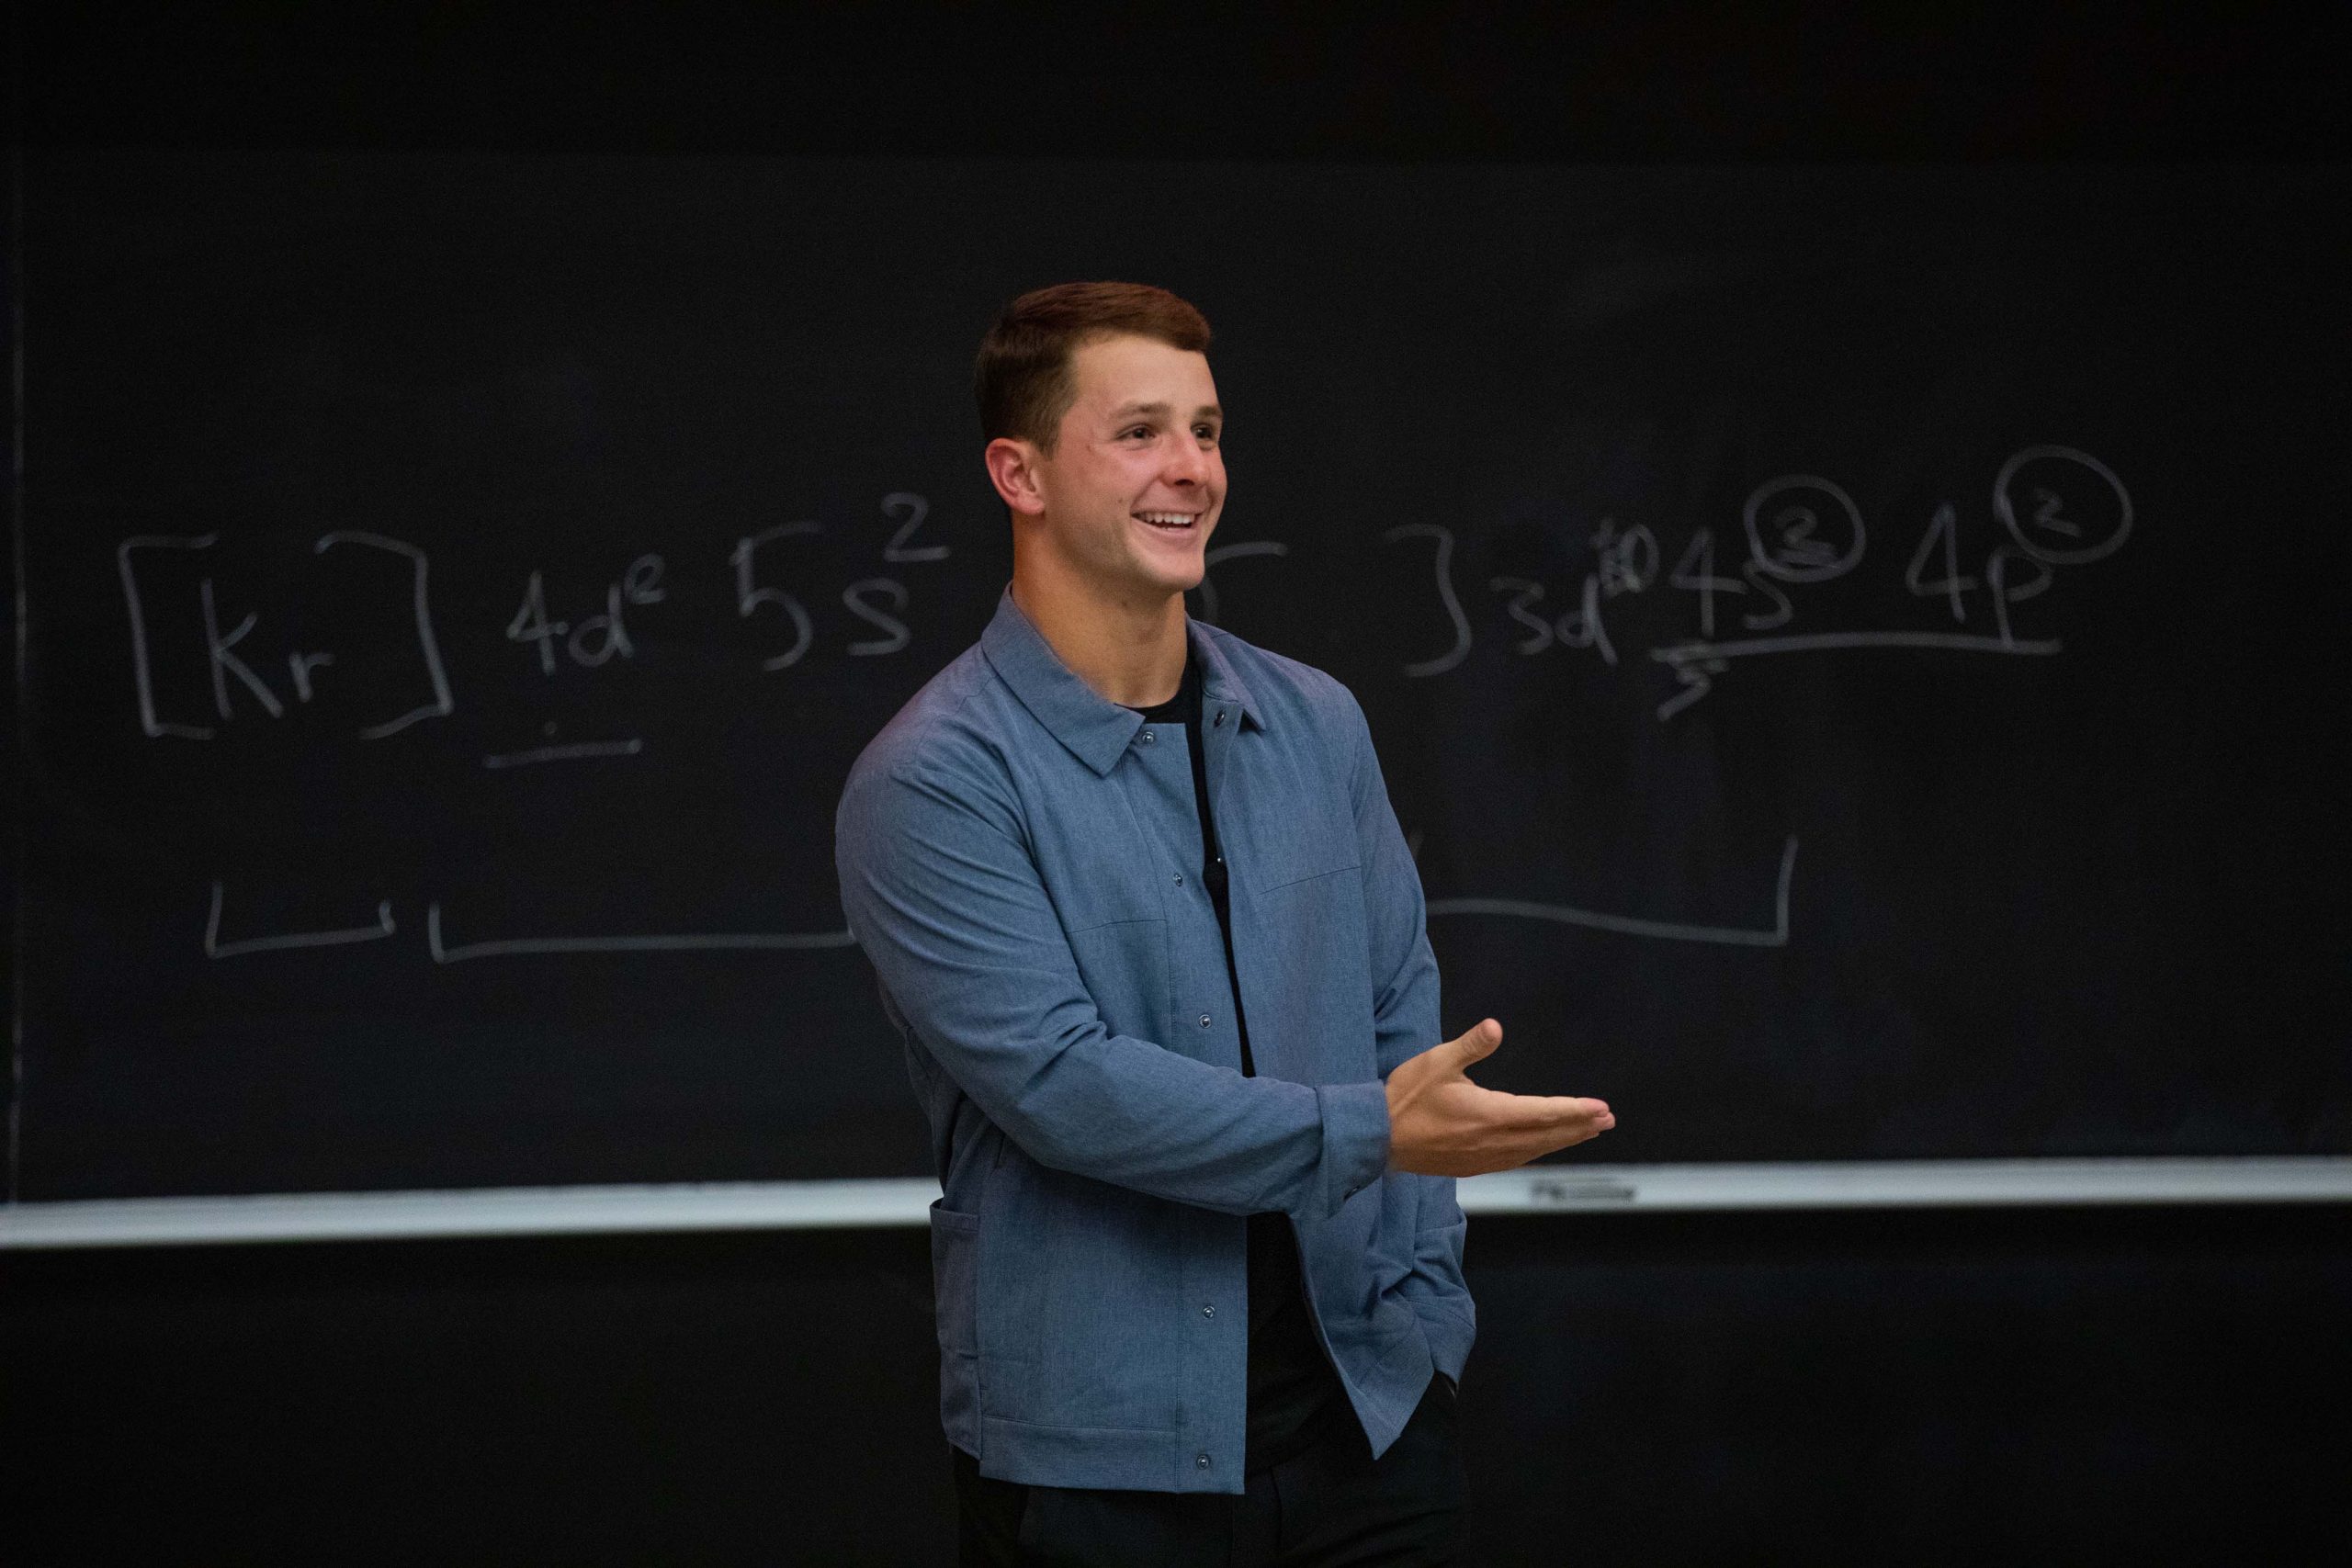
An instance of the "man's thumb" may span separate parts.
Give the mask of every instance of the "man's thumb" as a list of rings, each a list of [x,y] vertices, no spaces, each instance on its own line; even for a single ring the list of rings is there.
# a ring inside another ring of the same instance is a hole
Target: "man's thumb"
[[[1489,1018],[1482,1021],[1457,1039],[1464,1065],[1482,1059],[1491,1054],[1498,1044],[1502,1036],[1502,1028],[1498,1021]]]

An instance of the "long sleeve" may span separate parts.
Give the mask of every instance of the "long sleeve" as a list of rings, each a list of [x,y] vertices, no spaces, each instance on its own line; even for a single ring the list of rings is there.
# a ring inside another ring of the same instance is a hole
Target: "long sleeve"
[[[1315,1087],[1244,1076],[1108,1030],[1087,990],[1052,900],[1025,846],[1019,811],[985,772],[921,761],[855,772],[836,815],[836,864],[847,921],[907,1026],[981,1111],[1038,1163],[1171,1200],[1239,1215],[1270,1209],[1328,1216],[1386,1168],[1388,1128],[1385,1087],[1377,1081]]]

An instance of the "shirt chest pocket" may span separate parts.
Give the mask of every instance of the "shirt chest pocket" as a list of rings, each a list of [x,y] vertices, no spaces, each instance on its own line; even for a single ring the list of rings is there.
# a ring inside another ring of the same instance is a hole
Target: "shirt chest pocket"
[[[1261,895],[1358,867],[1361,858],[1345,768],[1329,753],[1301,716],[1279,735],[1249,729],[1234,737],[1216,786],[1217,828],[1232,878]]]
[[[1249,843],[1236,845],[1227,854],[1234,870],[1260,893],[1268,893],[1334,873],[1357,869],[1361,856],[1353,822],[1342,800],[1330,792],[1303,790],[1269,810],[1251,813]]]
[[[1159,1040],[1170,981],[1169,919],[1153,869],[1133,850],[1132,830],[1123,839],[1101,841],[1069,856],[1049,885],[1080,978],[1104,1027],[1113,1033]]]
[[[1135,818],[1123,803],[1101,797],[1091,801],[1057,803],[1049,831],[1035,845],[1040,870],[1065,933],[1071,937],[1110,927],[1143,921],[1164,922],[1167,913],[1159,859],[1138,838]]]

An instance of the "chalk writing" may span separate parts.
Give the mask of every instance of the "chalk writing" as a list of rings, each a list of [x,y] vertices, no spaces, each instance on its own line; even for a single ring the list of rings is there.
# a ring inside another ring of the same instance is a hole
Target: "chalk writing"
[[[444,939],[442,905],[435,899],[427,905],[427,948],[433,962],[439,964],[492,957],[555,954],[737,951],[819,950],[854,946],[854,939],[846,930],[799,933],[767,932],[506,938],[451,945]]]
[[[1196,589],[1201,600],[1201,619],[1211,625],[1219,625],[1220,604],[1214,579],[1215,569],[1227,560],[1257,557],[1283,557],[1288,555],[1288,546],[1272,540],[1235,543],[1205,550],[1204,557],[1204,575]]]
[[[1827,581],[1850,570],[1860,561],[1867,538],[1861,514],[1849,495],[1832,480],[1801,473],[1770,479],[1752,491],[1743,507],[1743,520],[1754,561],[1763,572],[1785,581],[1802,583]]]
[[[207,569],[195,581],[191,638],[159,637],[156,595],[143,566],[161,551],[199,558],[220,544],[217,532],[188,536],[137,535],[121,540],[114,552],[127,613],[137,722],[148,738],[212,741],[237,721],[277,720],[321,699],[346,664],[337,649],[300,647],[265,652],[267,629],[262,610],[233,604],[217,574]],[[526,652],[544,677],[637,662],[639,651],[631,616],[668,601],[669,565],[662,555],[639,554],[584,606],[551,607],[545,568],[531,567],[503,635]],[[392,556],[406,569],[406,616],[424,687],[424,699],[386,717],[379,707],[353,728],[359,739],[379,739],[456,711],[457,700],[435,625],[427,553],[413,543],[370,532],[340,529],[319,536],[311,554],[357,547]],[[785,540],[818,535],[824,525],[811,519],[778,525],[739,538],[729,554],[738,618],[781,612],[790,630],[790,645],[760,659],[760,669],[777,671],[799,663],[815,643],[816,623],[798,596],[762,575],[774,568],[760,552]],[[879,634],[846,643],[846,656],[867,659],[901,652],[914,641],[910,589],[901,579],[876,576],[850,581],[839,596],[849,615]],[[947,560],[951,546],[912,542],[930,515],[929,502],[914,491],[885,494],[878,509],[894,528],[879,553],[885,562],[925,564]],[[484,767],[501,769],[544,761],[635,755],[642,744],[630,739],[521,748],[485,755]],[[184,701],[167,715],[158,695],[158,670],[200,659],[209,712]],[[1285,546],[1230,546],[1225,554],[1283,553]],[[361,687],[381,688],[381,678],[354,684],[345,700],[358,701]]]
[[[327,946],[383,940],[395,932],[390,900],[378,902],[376,922],[369,926],[270,935],[222,942],[220,935],[225,900],[225,884],[218,878],[211,883],[210,906],[201,946],[208,958],[218,959],[258,953]]]
[[[2053,445],[2029,446],[2009,457],[1999,468],[1993,488],[1993,509],[2021,551],[2047,565],[2086,564],[2113,554],[2129,539],[2134,522],[2133,504],[2120,478],[2099,459],[2072,447]],[[2069,513],[2070,492],[2083,492],[2083,504],[2102,513],[2096,522],[2084,522],[2078,513]],[[2017,491],[2026,489],[2030,506],[2020,518]]]
[[[596,757],[634,756],[643,750],[642,739],[631,738],[624,740],[583,742],[551,745],[485,756],[482,760],[484,767],[494,770],[522,766],[538,762]]]
[[[218,534],[179,536],[143,535],[123,540],[116,549],[118,570],[128,615],[138,713],[142,733],[152,738],[213,739],[218,727],[162,717],[154,690],[157,649],[151,627],[151,607],[137,564],[143,554],[160,550],[209,551],[218,544]],[[285,718],[288,705],[239,648],[258,627],[260,611],[248,610],[232,629],[222,630],[217,579],[208,573],[197,582],[202,645],[216,719],[227,724],[240,712],[230,682],[269,719]],[[433,694],[430,700],[386,720],[360,725],[356,732],[362,739],[382,739],[424,717],[447,716],[455,705],[434,629],[427,590],[427,565],[424,552],[401,541],[363,531],[338,531],[321,536],[312,548],[315,555],[349,544],[399,556],[410,568],[410,606],[419,658]],[[336,663],[331,650],[294,649],[284,653],[288,682],[297,705],[308,705],[321,694],[314,675]]]
[[[1444,654],[1406,665],[1405,672],[1409,678],[1439,674],[1458,665],[1469,653],[1472,641],[1471,628],[1452,583],[1451,566],[1455,541],[1451,531],[1434,524],[1407,524],[1389,528],[1382,537],[1391,543],[1408,538],[1429,537],[1436,544],[1432,562],[1436,588],[1453,630],[1453,644]]]
[[[411,568],[411,604],[415,639],[434,694],[431,700],[389,720],[360,728],[361,739],[374,739],[393,734],[424,718],[446,716],[454,711],[454,701],[434,629],[428,596],[428,562],[424,552],[413,545],[384,536],[360,531],[335,531],[321,536],[313,547],[317,554],[343,545],[355,545],[387,552],[408,561]]]
[[[1593,910],[1555,903],[1485,897],[1451,897],[1428,900],[1425,909],[1430,918],[1473,915],[1510,917],[1566,924],[1631,936],[1723,945],[1770,948],[1785,948],[1790,942],[1790,898],[1798,852],[1798,840],[1792,836],[1784,841],[1775,886],[1773,922],[1769,927],[1745,928],[1662,920]]]
[[[1661,723],[1698,704],[1743,660],[1897,649],[2045,660],[2063,651],[2057,636],[2019,634],[2012,611],[2050,592],[2064,570],[2111,557],[2132,535],[2134,506],[2120,477],[2098,459],[2070,446],[2025,446],[2000,464],[1991,489],[1996,543],[1969,548],[1969,516],[1955,500],[1936,502],[1902,561],[1903,599],[1934,619],[1932,626],[1797,626],[1822,603],[1857,603],[1810,592],[1866,569],[1870,529],[1860,504],[1829,477],[1785,474],[1754,487],[1740,508],[1747,558],[1731,567],[1713,526],[1700,525],[1671,552],[1650,524],[1604,516],[1577,541],[1586,558],[1559,588],[1536,577],[1498,572],[1484,580],[1515,659],[1589,654],[1602,670],[1660,670],[1671,687],[1654,706]],[[435,626],[429,560],[421,547],[379,534],[339,530],[319,536],[311,554],[365,550],[401,564],[401,617],[413,658],[359,660],[360,648],[273,645],[270,604],[219,554],[219,534],[132,536],[118,544],[115,562],[128,616],[137,722],[147,738],[206,741],[324,701],[358,705],[349,734],[371,741],[454,712],[458,703]],[[596,670],[606,682],[645,657],[635,625],[640,616],[673,615],[669,557],[644,551],[590,592],[549,592],[547,569],[531,566],[503,632],[546,679]],[[776,673],[805,663],[820,641],[805,567],[828,525],[810,517],[740,535],[726,557],[737,621],[775,626],[782,637],[747,651],[745,668]],[[443,901],[425,900],[423,950],[435,964],[545,954],[820,951],[854,945],[847,931],[517,933],[450,941]],[[1431,919],[1504,918],[1565,924],[1634,938],[1767,949],[1788,946],[1798,840],[1788,838],[1779,862],[1769,921],[1729,926],[1510,897],[1443,897],[1428,902]],[[1425,542],[1442,643],[1409,645],[1405,677],[1430,680],[1463,668],[1476,649],[1478,624],[1453,585],[1456,532],[1438,523],[1392,525],[1380,538],[1399,549]],[[374,923],[225,936],[226,879],[213,880],[200,947],[213,960],[387,941],[398,931],[390,899],[378,902]],[[844,639],[838,651],[851,660],[898,656],[915,641],[916,596],[907,578],[859,576],[839,589],[841,605],[869,635]],[[535,743],[487,751],[480,766],[493,773],[642,756],[645,740],[623,734],[559,741],[548,720]],[[949,545],[920,539],[932,513],[922,495],[891,491],[877,508],[890,533],[877,547],[883,564],[918,568],[949,558]],[[1221,610],[1215,575],[1237,560],[1287,558],[1289,544],[1261,538],[1211,549],[1197,592],[1201,618],[1215,624]],[[357,671],[416,671],[423,688],[389,711]],[[1653,636],[1665,614],[1697,634]],[[169,712],[156,676],[175,664]]]
[[[2022,449],[2002,463],[1994,484],[1994,508],[2007,534],[1973,572],[1962,570],[1962,512],[1951,500],[1937,503],[1901,574],[1910,598],[1940,602],[1951,624],[1991,623],[1986,632],[1883,627],[1812,631],[1796,629],[1804,591],[1853,574],[1866,560],[1869,529],[1860,508],[1845,488],[1820,474],[1789,474],[1768,479],[1749,492],[1741,510],[1748,556],[1734,577],[1723,568],[1713,528],[1696,526],[1663,581],[1695,610],[1698,636],[1661,637],[1646,653],[1674,682],[1653,712],[1664,723],[1704,698],[1737,659],[1893,648],[2018,656],[2051,656],[2063,650],[2059,637],[2018,635],[2011,608],[2046,593],[2057,580],[2056,568],[2100,559],[2119,549],[2132,529],[2132,502],[2120,478],[2104,463],[2073,447],[2039,445]],[[1555,615],[1544,605],[1551,588],[1536,578],[1499,572],[1485,581],[1512,633],[1512,654],[1534,658],[1555,649],[1590,652],[1606,667],[1617,667],[1628,631],[1610,608],[1611,601],[1643,593],[1656,582],[1664,552],[1650,527],[1605,517],[1585,541],[1593,558],[1566,610]],[[1385,541],[1432,538],[1434,588],[1453,637],[1443,653],[1403,663],[1406,677],[1423,680],[1456,669],[1472,655],[1476,635],[1451,581],[1455,536],[1439,524],[1414,524],[1388,529]],[[1736,602],[1740,630],[1755,635],[1724,638],[1721,625]]]
[[[729,557],[735,571],[738,616],[750,619],[762,605],[773,605],[784,613],[792,624],[795,640],[786,651],[763,659],[762,668],[772,671],[791,667],[805,655],[814,638],[814,622],[797,597],[777,587],[757,583],[754,557],[760,547],[787,538],[819,533],[821,525],[814,521],[802,521],[771,527],[738,540]]]

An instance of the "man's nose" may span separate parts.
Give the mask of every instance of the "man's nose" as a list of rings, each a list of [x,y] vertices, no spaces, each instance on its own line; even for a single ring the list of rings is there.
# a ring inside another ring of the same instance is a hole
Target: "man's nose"
[[[1205,448],[1197,441],[1186,437],[1173,444],[1167,472],[1170,481],[1195,484],[1204,482],[1209,471],[1209,457]]]

